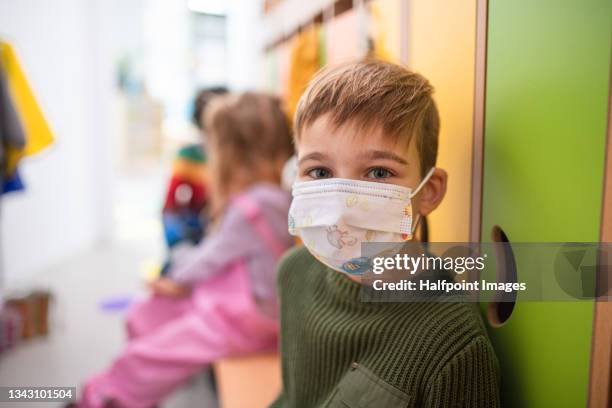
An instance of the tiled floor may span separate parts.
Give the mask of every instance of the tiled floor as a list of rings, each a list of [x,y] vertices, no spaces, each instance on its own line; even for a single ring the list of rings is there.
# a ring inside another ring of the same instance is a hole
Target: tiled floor
[[[145,292],[141,277],[143,263],[161,258],[163,253],[157,220],[159,208],[159,194],[163,188],[162,177],[149,177],[145,179],[126,179],[118,186],[117,225],[117,235],[112,244],[92,249],[37,274],[32,284],[52,290],[54,297],[52,312],[51,334],[47,337],[26,342],[0,357],[0,385],[37,385],[78,386],[89,376],[104,368],[118,352],[124,343],[123,316],[122,312],[103,312],[100,306],[102,301],[122,297],[144,296]],[[202,376],[193,380],[162,405],[167,408],[216,407],[214,397],[205,380]],[[62,406],[55,404],[33,404],[19,403],[18,408]],[[13,405],[0,402],[0,407],[12,407]]]

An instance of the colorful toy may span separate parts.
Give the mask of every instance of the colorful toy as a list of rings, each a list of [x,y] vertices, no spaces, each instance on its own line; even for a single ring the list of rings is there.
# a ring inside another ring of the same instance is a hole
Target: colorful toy
[[[129,308],[134,302],[136,296],[129,294],[125,295],[119,295],[106,298],[100,301],[99,306],[102,311],[110,313],[119,312],[123,312],[129,309]]]
[[[172,255],[173,250],[181,244],[192,245],[198,244],[203,237],[208,220],[203,212],[209,200],[206,182],[205,167],[206,159],[201,145],[188,145],[179,151],[173,167],[173,173],[171,177],[162,213],[165,238],[169,253],[169,259],[162,269],[162,275],[167,271]]]

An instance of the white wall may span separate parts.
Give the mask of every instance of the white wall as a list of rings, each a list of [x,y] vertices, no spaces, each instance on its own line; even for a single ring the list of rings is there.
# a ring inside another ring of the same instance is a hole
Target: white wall
[[[0,0],[0,38],[11,41],[20,56],[31,83],[55,133],[56,141],[52,147],[38,156],[25,159],[19,168],[27,187],[26,191],[3,196],[0,220],[2,235],[3,270],[5,281],[8,286],[29,276],[92,244],[103,237],[110,220],[109,144],[108,125],[108,95],[103,92],[112,80],[112,75],[103,75],[95,64],[101,61],[96,56],[95,18],[90,8],[95,2],[78,0]]]
[[[238,91],[251,90],[263,87],[264,82],[262,78],[261,61],[263,38],[263,29],[261,25],[263,10],[263,0],[233,0],[227,2],[227,38],[228,60],[228,85],[231,90]]]
[[[168,38],[175,42],[161,48],[159,43],[150,44],[151,33],[163,28],[149,25],[151,14],[171,5],[178,15],[187,15],[181,0],[0,0],[0,38],[11,41],[20,56],[29,78],[56,136],[56,143],[42,154],[24,160],[19,168],[27,187],[25,192],[6,195],[1,198],[0,227],[2,238],[0,246],[5,284],[11,286],[86,248],[109,239],[112,235],[112,206],[118,197],[113,195],[116,177],[113,173],[116,150],[116,135],[115,72],[117,59],[126,52],[144,49],[147,53],[144,58],[152,70],[161,66],[150,53],[160,49],[167,64],[184,64],[187,53],[184,31]],[[261,54],[260,23],[262,0],[233,0],[227,2],[228,22],[227,34],[229,86],[235,90],[254,89],[260,83],[259,58]]]

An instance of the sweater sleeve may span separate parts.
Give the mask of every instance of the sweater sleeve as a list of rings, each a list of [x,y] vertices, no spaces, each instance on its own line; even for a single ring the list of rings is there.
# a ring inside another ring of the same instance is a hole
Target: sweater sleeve
[[[497,359],[491,346],[485,337],[481,336],[476,338],[446,363],[428,385],[424,399],[424,406],[428,408],[436,408],[451,407],[458,408],[462,407],[477,408],[500,408],[499,383],[499,372]]]
[[[193,284],[211,277],[223,271],[225,267],[232,262],[241,258],[245,258],[251,254],[257,246],[257,240],[250,224],[236,205],[230,205],[218,230],[204,239],[198,246],[183,255],[170,270],[170,275],[174,280],[186,284]]]

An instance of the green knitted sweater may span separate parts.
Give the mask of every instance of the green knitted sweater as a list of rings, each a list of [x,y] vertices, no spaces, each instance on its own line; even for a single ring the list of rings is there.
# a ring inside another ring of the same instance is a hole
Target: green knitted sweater
[[[364,303],[360,297],[360,284],[318,262],[304,247],[290,251],[281,264],[279,274],[279,289],[281,305],[281,344],[283,391],[271,407],[341,407],[345,408],[414,407],[499,407],[499,380],[498,363],[479,314],[474,305],[462,302]]]

